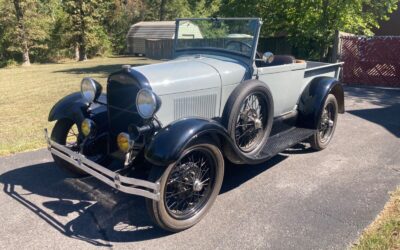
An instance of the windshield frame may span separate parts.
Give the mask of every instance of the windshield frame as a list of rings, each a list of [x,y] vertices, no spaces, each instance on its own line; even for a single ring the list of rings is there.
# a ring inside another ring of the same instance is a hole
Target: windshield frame
[[[250,17],[250,18],[241,17],[239,18],[177,18],[175,27],[174,48],[174,56],[178,54],[185,54],[185,52],[190,52],[187,54],[201,53],[201,51],[210,52],[218,52],[224,54],[233,55],[243,57],[252,61],[254,61],[256,56],[257,49],[260,31],[262,23],[261,18]],[[180,21],[208,21],[208,20],[212,21],[217,20],[226,21],[224,20],[231,21],[238,20],[238,21],[242,20],[247,21],[256,21],[257,25],[253,39],[252,46],[252,50],[250,56],[240,53],[223,49],[215,48],[196,48],[178,49],[179,25]]]

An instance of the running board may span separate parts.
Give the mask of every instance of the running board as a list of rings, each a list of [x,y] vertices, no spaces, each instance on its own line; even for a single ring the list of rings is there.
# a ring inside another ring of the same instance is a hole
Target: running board
[[[314,134],[315,130],[312,129],[300,128],[295,127],[270,137],[265,145],[263,149],[261,149],[259,153],[255,158],[259,160],[260,159],[266,160],[269,159],[283,151],[309,138]]]

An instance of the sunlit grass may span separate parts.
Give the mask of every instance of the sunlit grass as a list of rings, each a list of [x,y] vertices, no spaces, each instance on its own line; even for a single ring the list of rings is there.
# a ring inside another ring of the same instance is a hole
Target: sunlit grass
[[[400,249],[400,187],[394,192],[392,193],[389,202],[385,206],[384,210],[383,210],[372,224],[364,231],[359,241],[354,247],[353,245],[353,250],[359,250],[372,249],[377,250],[396,249]]]
[[[79,91],[82,77],[87,76],[91,76],[102,84],[104,90],[108,73],[118,70],[123,64],[138,65],[157,62],[143,58],[127,57],[112,57],[110,58],[98,58],[83,62],[76,62],[72,61],[58,64],[51,64],[33,65],[29,67],[17,67],[0,69],[0,155],[5,155],[13,153],[37,149],[45,146],[43,131],[44,127],[52,128],[53,124],[47,121],[48,114],[53,105],[64,96],[73,92]]]

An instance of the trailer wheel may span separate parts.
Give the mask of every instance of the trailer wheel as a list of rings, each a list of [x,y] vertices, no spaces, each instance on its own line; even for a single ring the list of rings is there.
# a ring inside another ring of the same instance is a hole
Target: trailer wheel
[[[200,142],[193,145],[184,150],[180,158],[176,162],[169,165],[166,169],[159,166],[153,166],[150,172],[149,179],[160,183],[160,201],[146,199],[148,212],[155,224],[168,231],[175,232],[181,231],[191,227],[199,222],[206,214],[213,204],[220,190],[222,184],[224,172],[224,162],[223,157],[219,149],[213,144]]]

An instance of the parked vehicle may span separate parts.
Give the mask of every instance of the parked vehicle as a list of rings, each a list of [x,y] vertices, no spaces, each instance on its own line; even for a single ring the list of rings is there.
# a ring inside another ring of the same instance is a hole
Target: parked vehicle
[[[81,92],[72,93],[59,101],[50,112],[48,121],[57,121],[49,139],[47,135],[48,146],[58,166],[74,172],[77,176],[90,175],[122,192],[146,197],[148,212],[156,224],[167,230],[175,232],[186,229],[198,223],[214,203],[222,185],[225,160],[237,164],[259,164],[299,142],[308,141],[315,150],[322,150],[328,146],[334,133],[339,113],[344,113],[344,93],[338,79],[341,63],[331,64],[298,60],[290,56],[275,56],[271,53],[260,54],[256,49],[262,22],[259,18],[191,19],[177,19],[177,35],[181,22],[190,22],[199,27],[203,37],[197,38],[175,35],[175,59],[162,63],[138,67],[124,66],[121,70],[110,75],[107,82],[107,94],[102,93],[102,85],[90,78],[84,78],[81,83]],[[138,177],[138,173],[148,173],[148,180]]]

